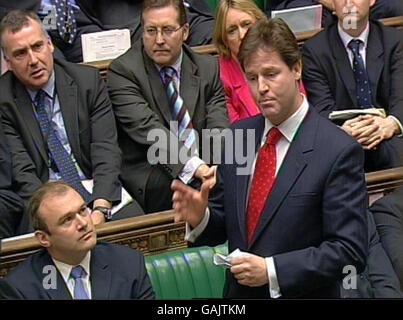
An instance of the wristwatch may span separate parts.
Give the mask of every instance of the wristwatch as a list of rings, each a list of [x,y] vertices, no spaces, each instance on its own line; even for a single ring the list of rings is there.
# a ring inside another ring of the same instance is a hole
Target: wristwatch
[[[101,206],[95,206],[92,211],[99,211],[104,215],[105,219],[105,221],[110,221],[112,217],[111,209],[107,207]]]

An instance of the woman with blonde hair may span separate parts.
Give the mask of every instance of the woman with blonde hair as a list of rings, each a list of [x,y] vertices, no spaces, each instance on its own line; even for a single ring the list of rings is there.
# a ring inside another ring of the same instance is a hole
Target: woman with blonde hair
[[[221,0],[217,7],[216,14],[216,21],[214,30],[213,39],[219,54],[220,74],[227,100],[227,108],[230,121],[232,123],[241,119],[250,117],[260,113],[259,109],[254,101],[247,82],[239,64],[237,58],[238,52],[241,42],[249,28],[260,19],[266,19],[265,15],[252,0]]]

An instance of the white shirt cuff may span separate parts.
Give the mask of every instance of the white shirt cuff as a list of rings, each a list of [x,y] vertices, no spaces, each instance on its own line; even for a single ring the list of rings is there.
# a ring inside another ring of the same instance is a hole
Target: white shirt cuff
[[[267,269],[269,281],[269,285],[270,297],[275,299],[281,297],[281,295],[280,288],[278,283],[277,276],[275,268],[274,261],[273,257],[267,257],[269,258],[265,258],[266,262]]]
[[[203,218],[197,227],[193,229],[192,230],[188,223],[186,223],[185,241],[188,241],[192,243],[196,240],[205,229],[209,221],[210,213],[208,208],[206,208],[205,214]]]
[[[396,121],[396,122],[400,130],[400,134],[396,137],[403,137],[403,127],[401,123],[395,116],[391,115],[388,116],[392,118]]]
[[[201,165],[206,163],[198,157],[197,156],[193,156],[192,158],[187,161],[184,167],[178,177],[183,183],[187,184],[191,181],[193,177],[195,172],[200,165]]]

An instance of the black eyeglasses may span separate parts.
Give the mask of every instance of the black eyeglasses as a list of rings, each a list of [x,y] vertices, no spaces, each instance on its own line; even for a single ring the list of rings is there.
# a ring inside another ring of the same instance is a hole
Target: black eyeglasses
[[[154,38],[160,33],[163,38],[168,38],[172,36],[173,36],[173,34],[180,30],[184,25],[182,25],[175,29],[176,28],[170,27],[157,28],[155,27],[148,27],[144,28],[144,35],[149,38]]]

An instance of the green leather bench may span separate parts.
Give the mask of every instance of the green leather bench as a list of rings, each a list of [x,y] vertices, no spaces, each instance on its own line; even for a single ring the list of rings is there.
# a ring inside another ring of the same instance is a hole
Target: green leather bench
[[[214,13],[217,6],[220,1],[220,0],[206,0],[206,1],[210,6],[212,9]],[[267,0],[254,0],[254,1],[258,6],[260,9],[264,11],[264,9],[266,6],[266,4]]]
[[[222,298],[223,288],[225,280],[225,268],[214,265],[213,260],[214,253],[228,254],[227,244],[214,247],[209,247],[205,246],[201,247],[189,248],[148,256],[145,257],[146,267],[157,299],[183,299],[206,298]]]

